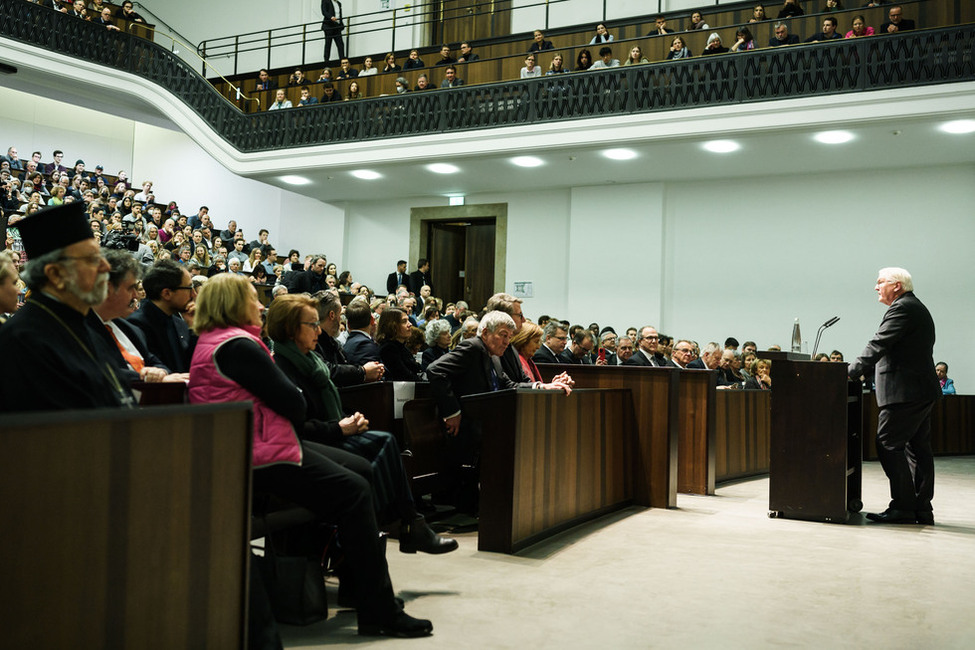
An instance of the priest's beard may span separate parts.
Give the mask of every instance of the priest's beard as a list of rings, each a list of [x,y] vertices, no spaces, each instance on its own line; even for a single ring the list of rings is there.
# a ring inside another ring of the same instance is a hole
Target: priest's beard
[[[71,269],[65,278],[65,290],[77,298],[84,303],[92,307],[97,306],[104,302],[107,297],[109,274],[108,272],[98,274],[94,287],[89,291],[82,291],[78,285],[77,271],[72,267],[67,267]]]

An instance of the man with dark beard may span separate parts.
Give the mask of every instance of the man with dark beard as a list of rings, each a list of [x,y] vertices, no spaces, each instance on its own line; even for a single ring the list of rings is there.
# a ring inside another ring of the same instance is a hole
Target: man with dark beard
[[[132,396],[113,370],[108,351],[101,342],[91,336],[84,319],[92,307],[101,303],[106,299],[110,266],[93,237],[81,203],[71,203],[38,212],[18,223],[29,261],[22,276],[31,293],[25,304],[0,331],[0,345],[5,357],[19,371],[15,373],[0,373],[0,412],[8,412],[132,406]]]

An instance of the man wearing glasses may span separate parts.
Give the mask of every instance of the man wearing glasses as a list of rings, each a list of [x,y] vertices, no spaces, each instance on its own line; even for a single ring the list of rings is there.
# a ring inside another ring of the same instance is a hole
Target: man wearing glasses
[[[565,348],[568,337],[567,331],[559,321],[552,320],[547,323],[543,330],[543,343],[534,355],[532,359],[536,364],[541,363],[548,363],[555,364],[560,363],[559,356]]]
[[[41,211],[19,222],[18,226],[29,260],[22,275],[31,293],[25,304],[0,330],[0,346],[5,358],[18,373],[0,373],[0,412],[7,412],[128,406],[132,404],[131,394],[121,383],[111,366],[109,350],[89,333],[84,320],[92,307],[103,302],[107,294],[110,266],[93,236],[81,203],[73,203]]]
[[[674,364],[663,355],[658,349],[659,336],[657,330],[651,326],[645,326],[640,330],[637,351],[622,365],[631,365],[661,367],[674,367]]]
[[[143,332],[150,352],[158,357],[174,373],[188,373],[197,336],[190,334],[196,292],[192,285],[189,271],[183,266],[171,260],[159,260],[146,274],[142,283],[147,296],[141,307],[128,320]]]
[[[679,340],[675,346],[672,353],[671,360],[676,366],[682,369],[686,369],[688,364],[694,360],[693,344],[687,340]]]

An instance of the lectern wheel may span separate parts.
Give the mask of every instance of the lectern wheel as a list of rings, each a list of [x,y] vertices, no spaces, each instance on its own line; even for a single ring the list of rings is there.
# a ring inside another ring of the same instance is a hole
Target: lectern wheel
[[[768,517],[773,519],[778,517],[780,513],[777,511],[769,511],[768,513]]]
[[[862,501],[858,499],[851,499],[848,504],[848,510],[853,513],[857,513],[861,511],[863,507]]]

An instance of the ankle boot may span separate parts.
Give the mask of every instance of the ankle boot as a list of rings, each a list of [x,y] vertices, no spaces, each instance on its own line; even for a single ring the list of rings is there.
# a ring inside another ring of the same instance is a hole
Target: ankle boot
[[[404,553],[414,553],[418,551],[431,554],[442,554],[458,549],[458,544],[456,540],[442,537],[430,528],[424,517],[419,516],[411,522],[405,522],[401,524],[400,535],[400,551]]]

